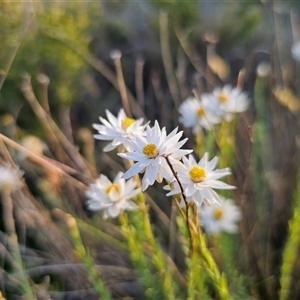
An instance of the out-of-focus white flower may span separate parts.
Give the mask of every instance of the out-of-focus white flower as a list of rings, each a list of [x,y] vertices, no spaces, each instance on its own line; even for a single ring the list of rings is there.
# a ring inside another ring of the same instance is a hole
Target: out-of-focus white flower
[[[0,190],[2,190],[6,189],[10,191],[14,191],[18,189],[22,186],[21,176],[22,176],[24,172],[19,170],[17,167],[17,169],[12,167],[2,166],[0,166]]]
[[[43,153],[47,148],[46,144],[41,140],[38,138],[30,135],[25,137],[21,140],[21,145],[27,149],[37,154],[38,154],[42,155]],[[19,157],[21,159],[23,159],[27,157],[27,154],[20,152]]]
[[[300,41],[296,42],[292,45],[291,52],[292,58],[298,61],[300,61]]]
[[[215,113],[210,101],[207,101],[208,99],[204,97],[204,98],[200,100],[194,97],[189,97],[181,104],[178,110],[181,115],[179,118],[179,122],[181,122],[185,128],[193,128],[193,133],[200,132],[203,128],[207,130],[211,130],[213,125],[220,123],[221,120],[219,116]]]
[[[21,145],[26,148],[33,152],[37,153],[38,154],[42,154],[46,147],[45,143],[43,142],[38,138],[34,136],[29,135],[29,136],[24,137],[21,141]]]
[[[256,74],[261,77],[265,77],[269,75],[271,70],[271,65],[270,63],[266,61],[263,61],[259,63],[256,69]]]
[[[165,157],[168,157],[171,164],[179,164],[178,159],[192,152],[192,150],[188,150],[180,149],[188,139],[186,138],[179,142],[183,132],[181,131],[177,133],[178,129],[177,127],[167,136],[165,127],[161,129],[160,128],[157,121],[155,121],[154,127],[147,126],[146,134],[145,138],[137,136],[136,135],[130,145],[134,152],[122,153],[117,153],[120,157],[137,162],[122,176],[127,179],[140,172],[145,171],[142,181],[142,191],[146,190],[149,185],[153,185],[156,180],[161,182],[162,178],[172,181],[175,179]]]
[[[222,177],[231,174],[229,168],[222,169],[218,169],[214,170],[218,162],[218,158],[214,157],[211,161],[208,161],[208,153],[205,153],[201,159],[198,164],[192,154],[188,158],[184,157],[182,158],[183,160],[184,167],[178,168],[175,166],[179,180],[183,188],[188,202],[193,200],[199,208],[204,199],[212,203],[218,203],[220,200],[220,196],[213,189],[235,189],[235,187],[222,182],[218,180]],[[166,195],[169,196],[182,193],[181,192],[178,182],[173,182],[174,188]],[[164,189],[170,190],[167,185]]]
[[[113,218],[117,217],[121,211],[130,210],[134,210],[138,208],[138,207],[131,199],[140,193],[140,188],[136,188],[136,183],[133,178],[126,182],[122,177],[123,173],[119,172],[112,183],[106,176],[101,174],[94,184],[90,184],[90,189],[85,193],[88,198],[87,205],[88,209],[94,211],[99,210],[103,210],[104,218],[110,217]]]
[[[222,88],[215,88],[208,101],[210,101],[213,103],[218,103],[218,108],[216,108],[216,113],[222,118],[227,121],[231,121],[234,113],[239,113],[244,111],[248,108],[249,104],[249,100],[248,95],[239,88],[232,87],[231,85],[226,85]]]
[[[130,151],[129,145],[129,141],[135,136],[145,136],[145,129],[146,125],[142,125],[143,121],[143,118],[136,120],[132,118],[128,118],[125,113],[123,109],[120,109],[117,117],[113,116],[107,109],[106,112],[107,120],[101,117],[99,118],[103,125],[99,124],[93,124],[93,127],[100,133],[94,135],[95,139],[111,141],[103,150],[106,152],[114,149],[120,145],[123,144],[126,150]]]
[[[214,203],[207,205],[203,204],[199,210],[199,214],[200,220],[205,230],[209,234],[216,234],[224,231],[229,233],[233,233],[237,232],[238,228],[237,222],[241,219],[241,214],[240,210],[237,206],[233,204],[231,200],[222,198],[220,196],[220,204]]]

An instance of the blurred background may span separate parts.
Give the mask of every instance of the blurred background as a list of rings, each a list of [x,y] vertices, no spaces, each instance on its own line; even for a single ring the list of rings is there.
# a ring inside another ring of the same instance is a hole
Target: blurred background
[[[13,3],[1,1],[1,39],[2,43],[1,56],[2,76],[9,69],[5,83],[1,91],[1,111],[11,113],[18,121],[18,125],[27,130],[36,128],[28,116],[31,112],[20,91],[20,86],[23,76],[29,75],[35,88],[40,90],[44,75],[48,77],[49,103],[53,115],[58,118],[60,111],[67,107],[71,107],[71,119],[74,129],[84,126],[90,127],[91,122],[95,122],[105,108],[117,110],[120,105],[120,95],[114,86],[115,74],[114,60],[110,57],[113,51],[120,50],[122,54],[122,65],[126,83],[131,93],[137,98],[136,83],[136,72],[142,72],[143,96],[140,103],[145,109],[145,114],[151,119],[159,117],[160,111],[159,106],[168,105],[173,102],[169,89],[165,72],[161,50],[161,39],[168,41],[168,60],[181,82],[180,94],[175,95],[177,101],[181,101],[191,94],[191,90],[202,75],[199,69],[205,70],[207,51],[207,44],[212,34],[214,52],[218,55],[214,63],[224,81],[235,84],[238,73],[245,63],[246,59],[259,53],[264,58],[256,58],[251,66],[254,70],[259,60],[267,59],[269,53],[273,46],[275,36],[274,15],[271,4],[255,1],[224,3],[220,1],[210,2],[193,1],[186,3],[181,1],[163,2],[152,1],[124,2],[119,1],[103,2],[58,3],[38,2]],[[290,47],[293,42],[292,27],[290,16],[292,6],[278,3],[278,37],[285,48],[285,60],[290,54]],[[219,61],[222,67],[216,66]]]
[[[128,99],[133,117],[153,121],[157,120],[170,131],[177,126],[190,138],[186,147],[193,147],[195,139],[190,130],[182,128],[178,121],[178,107],[188,97],[193,95],[193,90],[200,94],[226,84],[237,85],[247,92],[251,101],[250,109],[238,117],[233,141],[225,141],[229,150],[209,144],[210,157],[223,156],[233,171],[232,184],[238,186],[233,198],[242,211],[241,233],[230,242],[237,264],[234,268],[244,275],[244,289],[236,299],[246,299],[246,293],[252,299],[278,299],[280,272],[283,252],[288,236],[288,221],[293,217],[293,208],[298,197],[298,178],[300,67],[296,55],[292,56],[291,49],[300,39],[300,1],[144,1],[95,1],[67,2],[27,1],[22,2],[0,1],[0,133],[36,153],[42,154],[75,170],[71,175],[80,182],[88,185],[103,172],[112,179],[117,170],[125,171],[120,159],[113,153],[103,153],[104,142],[94,141],[92,123],[99,123],[98,116],[105,116],[105,109],[109,109],[115,116],[123,105],[124,97]],[[105,275],[115,298],[129,297],[143,300],[143,293],[126,253],[120,249],[106,236],[112,236],[122,241],[123,237],[116,226],[117,221],[103,222],[97,214],[86,211],[84,190],[65,182],[50,169],[46,170],[9,145],[10,156],[25,172],[24,179],[29,189],[16,199],[14,213],[19,242],[25,265],[35,267],[31,275],[41,290],[38,299],[49,299],[43,293],[50,287],[52,299],[97,299],[80,269],[71,280],[62,275],[62,269],[43,269],[42,267],[77,259],[68,254],[70,245],[63,233],[65,229],[60,217],[52,213],[55,207],[76,216],[83,222],[85,241],[98,264],[113,266],[124,269],[109,269]],[[170,246],[168,222],[172,219],[172,205],[159,186],[149,191],[150,213],[159,239],[166,249]],[[299,260],[294,255],[290,261],[293,266],[292,283],[300,279]],[[185,268],[182,251],[174,251],[172,257],[180,270]],[[289,291],[290,299],[300,299],[300,286],[294,283]],[[6,299],[17,299],[9,289],[1,287]],[[100,228],[106,235],[96,240],[93,228]],[[4,148],[1,146],[1,163],[10,159]],[[1,261],[4,274],[9,269],[3,255]],[[226,160],[227,151],[233,155]],[[51,281],[44,276],[51,273]]]

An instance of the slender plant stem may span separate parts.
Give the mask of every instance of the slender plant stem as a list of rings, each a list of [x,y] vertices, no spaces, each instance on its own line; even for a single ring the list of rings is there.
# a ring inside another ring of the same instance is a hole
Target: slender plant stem
[[[122,56],[121,51],[117,50],[115,50],[111,55],[111,56],[115,63],[117,75],[117,80],[121,96],[122,102],[125,112],[128,117],[132,117],[131,108],[130,110],[130,105],[127,92],[126,86],[122,69],[121,62],[121,58]]]
[[[21,274],[21,284],[22,292],[24,293],[25,299],[29,300],[30,299],[35,299],[35,297],[32,290],[27,276],[25,275],[22,264],[23,264],[18,243],[18,239],[16,231],[14,218],[13,213],[13,201],[11,197],[11,193],[10,188],[4,188],[1,192],[2,204],[3,216],[3,220],[6,232],[9,238],[7,245],[7,249],[11,256],[13,260],[15,269],[13,270]]]
[[[192,252],[193,246],[193,244],[191,232],[189,224],[189,217],[188,208],[188,204],[183,187],[178,177],[177,173],[174,169],[170,161],[168,156],[165,156],[166,161],[178,183],[181,191],[182,197],[185,203],[186,207],[186,224],[189,235],[190,241],[190,247]]]
[[[40,28],[40,31],[47,36],[59,42],[67,48],[69,49],[81,58],[92,67],[100,73],[120,92],[118,81],[115,74],[111,70],[103,61],[96,57],[92,54],[86,51],[82,51],[77,44],[71,44],[69,40],[67,41],[63,38],[53,34],[53,33],[45,28]],[[129,102],[134,115],[146,119],[145,113],[144,113],[142,108],[136,100],[128,88],[129,87],[125,87],[127,95]]]
[[[167,81],[169,86],[170,90],[175,106],[178,108],[181,102],[180,95],[177,84],[174,70],[173,69],[173,65],[170,47],[169,42],[168,21],[168,17],[167,13],[161,11],[159,20],[160,28],[160,35],[161,49],[163,64],[165,69]]]
[[[26,78],[23,82],[22,89],[24,96],[28,102],[41,123],[50,135],[57,145],[61,145],[61,146],[69,157],[76,165],[79,171],[86,175],[90,181],[94,179],[86,163],[80,154],[78,150],[69,140],[65,135],[47,112],[42,107],[37,99],[32,87],[31,83],[30,78]]]
[[[136,89],[137,99],[142,109],[145,105],[145,100],[143,82],[143,74],[145,61],[142,57],[138,57],[136,61],[135,74],[135,85]]]
[[[47,169],[51,170],[56,173],[63,177],[75,186],[80,189],[84,191],[86,191],[88,187],[83,183],[74,178],[67,173],[68,172],[77,172],[77,171],[61,163],[54,161],[51,160],[33,152],[20,145],[7,137],[0,133],[0,141],[2,140],[3,142],[17,150],[26,154],[27,155],[36,162],[41,165]],[[63,169],[64,167],[65,171]]]
[[[111,300],[111,293],[103,280],[101,275],[99,271],[96,267],[93,257],[89,253],[89,251],[85,249],[75,218],[71,215],[67,213],[57,210],[57,215],[62,217],[65,221],[67,225],[70,232],[70,236],[74,245],[76,254],[83,262],[86,268],[88,275],[90,281],[101,299],[106,300]]]

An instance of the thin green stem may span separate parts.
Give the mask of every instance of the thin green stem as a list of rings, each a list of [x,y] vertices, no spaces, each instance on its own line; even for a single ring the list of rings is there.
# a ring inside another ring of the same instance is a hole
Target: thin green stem
[[[61,213],[67,224],[70,231],[70,236],[75,247],[75,251],[78,257],[82,260],[86,267],[89,279],[99,296],[104,300],[110,300],[112,299],[110,291],[106,286],[99,273],[96,267],[95,268],[95,263],[93,258],[85,248],[76,222],[75,218],[68,214],[61,212]]]
[[[279,295],[279,300],[286,300],[290,299],[290,294],[293,281],[293,272],[295,267],[298,260],[300,244],[300,192],[298,191],[293,217],[289,224],[289,235],[283,254],[283,261],[281,267],[281,274],[280,283],[281,289]]]
[[[167,162],[167,163],[171,170],[173,174],[179,185],[181,191],[182,197],[185,203],[186,207],[186,217],[185,215],[187,229],[189,234],[190,240],[190,248],[192,252],[193,246],[193,244],[191,232],[189,222],[188,205],[187,198],[186,200],[185,192],[181,183],[178,177],[177,173],[174,169],[168,157],[166,156],[165,158]]]
[[[5,230],[9,238],[7,245],[7,249],[11,256],[14,262],[14,272],[20,274],[20,277],[22,292],[26,300],[27,299],[36,299],[30,284],[29,279],[24,272],[23,268],[23,264],[21,256],[18,242],[18,238],[15,227],[15,223],[13,213],[13,201],[11,197],[11,193],[10,188],[4,188],[1,192],[2,203],[3,219]]]

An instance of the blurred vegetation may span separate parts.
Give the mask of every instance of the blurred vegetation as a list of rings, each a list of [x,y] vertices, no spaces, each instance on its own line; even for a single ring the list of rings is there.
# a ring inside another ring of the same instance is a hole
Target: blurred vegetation
[[[43,143],[44,162],[21,159],[13,145],[5,146],[0,142],[0,164],[14,159],[26,172],[24,178],[28,187],[15,195],[13,216],[15,220],[17,236],[6,236],[3,219],[0,225],[1,264],[0,289],[5,299],[18,299],[25,294],[30,299],[97,299],[99,294],[108,299],[226,299],[227,292],[235,299],[300,299],[300,288],[297,284],[300,278],[298,253],[300,244],[299,229],[299,103],[300,91],[298,83],[299,63],[292,60],[289,47],[300,37],[300,3],[241,1],[231,2],[171,1],[45,2],[15,2],[0,0],[0,133],[18,142],[28,135],[38,136]],[[156,119],[169,130],[178,125],[178,105],[195,91],[200,94],[226,83],[239,84],[247,91],[252,102],[250,109],[230,125],[224,123],[218,131],[205,134],[204,139],[194,138],[190,130],[185,130],[189,145],[200,157],[205,151],[220,156],[220,166],[230,166],[233,170],[232,183],[238,187],[232,196],[243,212],[240,235],[226,235],[216,238],[201,237],[198,247],[200,255],[188,257],[188,237],[183,220],[172,215],[172,205],[159,188],[153,188],[145,198],[139,200],[141,211],[122,216],[119,220],[103,221],[98,214],[86,211],[84,190],[102,172],[113,178],[116,170],[124,170],[121,160],[110,154],[102,153],[102,142],[94,144],[92,126],[107,109],[116,114],[124,101],[114,54],[117,49],[121,51],[121,64],[131,109],[136,118],[144,114],[145,119],[152,121]],[[270,69],[265,75],[257,71],[266,62]],[[64,169],[63,175],[56,173],[55,165]],[[44,168],[49,159],[53,168]],[[1,204],[1,215],[5,209]],[[214,259],[220,268],[215,267]]]

